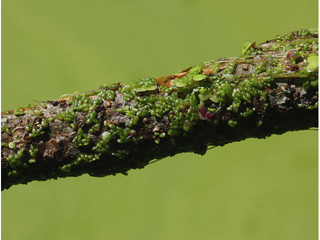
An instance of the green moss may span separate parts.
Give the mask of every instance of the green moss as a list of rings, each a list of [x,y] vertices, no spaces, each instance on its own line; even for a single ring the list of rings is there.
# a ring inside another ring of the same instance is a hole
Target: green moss
[[[255,45],[255,41],[248,41],[243,45],[242,49],[242,53],[247,55],[251,55],[249,54],[251,53],[253,48]]]
[[[98,96],[109,101],[113,101],[115,97],[115,91],[110,89],[102,89],[98,94]]]
[[[114,84],[110,86],[104,85],[97,90],[92,90],[85,93],[75,93],[67,96],[69,98],[52,102],[48,101],[30,109],[17,108],[14,112],[17,117],[29,112],[31,120],[25,127],[32,145],[23,152],[17,152],[20,144],[14,147],[15,139],[2,145],[10,154],[6,159],[6,163],[11,168],[8,173],[11,177],[19,175],[22,169],[32,165],[37,165],[41,155],[43,146],[38,144],[51,134],[54,138],[54,132],[56,128],[72,137],[72,145],[64,147],[79,154],[74,158],[66,161],[62,160],[56,170],[59,174],[72,175],[79,169],[88,169],[86,164],[96,161],[97,166],[111,162],[123,162],[117,159],[124,159],[130,156],[130,167],[144,167],[150,160],[151,156],[144,156],[140,149],[148,148],[150,155],[165,156],[160,150],[165,146],[171,155],[186,149],[203,154],[206,149],[205,141],[212,141],[217,145],[222,145],[233,140],[234,135],[228,133],[236,132],[241,136],[241,127],[248,123],[254,127],[258,127],[263,132],[264,128],[270,127],[266,121],[265,108],[269,105],[270,96],[276,99],[282,97],[270,95],[280,82],[301,85],[307,93],[314,92],[318,86],[318,80],[315,76],[318,68],[317,54],[314,49],[318,48],[316,40],[312,40],[308,31],[301,30],[284,36],[277,37],[264,44],[256,46],[254,41],[247,42],[242,49],[244,56],[214,60],[184,69],[183,74],[172,75],[158,79],[159,85],[155,78],[146,78],[133,81],[126,85]],[[319,106],[315,98],[310,104],[292,102],[292,108],[301,108],[305,111],[311,111]],[[58,111],[53,110],[56,119],[52,118],[46,119],[40,109],[46,108],[50,111],[57,105]],[[4,124],[1,129],[6,136],[12,138],[10,128]],[[292,97],[292,89],[285,87],[282,94],[287,97]],[[306,37],[303,42],[292,40],[299,35]],[[305,81],[297,83],[295,78],[305,76]],[[271,54],[265,54],[269,51],[287,51]],[[127,169],[123,169],[119,172],[125,173]],[[183,141],[187,146],[181,145]],[[107,169],[112,172],[117,170]]]
[[[235,127],[237,125],[237,121],[231,120],[230,121],[229,119],[228,124],[230,127]]]
[[[65,165],[61,167],[61,171],[69,173],[71,170],[71,166],[72,165],[69,164]]]
[[[11,132],[8,126],[6,125],[2,125],[1,128],[1,132],[5,132],[6,134],[11,135]]]
[[[31,145],[29,151],[31,157],[35,157],[37,155],[38,151],[39,150],[33,147],[35,146]]]
[[[23,110],[21,109],[15,109],[13,112],[14,115],[19,116],[23,116],[25,114]]]

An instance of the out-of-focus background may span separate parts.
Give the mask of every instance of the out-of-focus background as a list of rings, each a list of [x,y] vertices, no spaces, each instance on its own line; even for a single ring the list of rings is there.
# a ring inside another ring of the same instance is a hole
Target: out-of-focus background
[[[167,239],[227,239],[269,239],[315,239],[317,235],[317,162],[318,130],[292,132],[262,140],[251,139],[210,150],[206,155],[182,154],[152,164],[141,170],[131,170],[128,176],[118,175],[113,177],[97,178],[86,176],[37,182],[16,186],[2,192],[2,239],[47,239],[140,239]],[[242,46],[247,40],[255,40],[259,43],[294,30],[318,27],[317,4],[316,0],[294,1],[246,1],[230,0],[224,1],[196,0],[131,1],[27,0],[2,0],[2,111],[44,100],[58,99],[63,94],[94,89],[105,83],[121,82],[128,83],[132,80],[145,77],[157,77],[177,73],[180,69],[216,58],[240,55]]]

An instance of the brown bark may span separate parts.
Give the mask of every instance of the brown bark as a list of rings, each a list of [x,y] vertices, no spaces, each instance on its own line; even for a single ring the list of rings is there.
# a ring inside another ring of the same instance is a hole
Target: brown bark
[[[154,79],[150,78],[135,81],[128,85],[115,84],[111,86],[102,86],[98,90],[66,97],[56,100],[43,102],[36,106],[13,110],[2,114],[2,160],[2,189],[7,189],[16,184],[25,184],[31,181],[71,176],[77,176],[87,173],[92,176],[105,176],[120,173],[126,174],[129,169],[142,168],[152,161],[160,159],[183,152],[205,153],[209,146],[219,146],[248,138],[264,138],[274,134],[317,127],[318,121],[318,64],[316,60],[318,52],[318,35],[300,30],[257,46],[251,42],[244,46],[245,55],[238,58],[225,58],[209,62],[173,75]]]

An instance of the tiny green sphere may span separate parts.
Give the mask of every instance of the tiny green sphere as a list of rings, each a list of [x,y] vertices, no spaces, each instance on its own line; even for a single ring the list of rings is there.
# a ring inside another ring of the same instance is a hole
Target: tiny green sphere
[[[43,118],[41,122],[41,125],[44,127],[48,127],[48,121],[47,123],[46,119]]]
[[[35,111],[34,109],[34,114],[38,116],[41,116],[42,115],[42,111],[36,109]]]
[[[46,109],[47,107],[45,103],[42,102],[40,103],[41,107]]]
[[[190,132],[191,131],[193,127],[192,123],[188,120],[185,120],[183,126],[183,130],[187,132]]]
[[[16,143],[14,142],[10,142],[8,145],[10,149],[14,149],[16,147]]]
[[[69,164],[67,164],[61,167],[61,171],[69,173],[71,170],[71,165]]]
[[[164,132],[160,134],[161,139],[162,138],[165,138],[166,136],[166,132],[165,134]]]
[[[107,143],[108,142],[111,140],[112,136],[113,135],[109,132],[103,132],[102,135],[102,140]]]

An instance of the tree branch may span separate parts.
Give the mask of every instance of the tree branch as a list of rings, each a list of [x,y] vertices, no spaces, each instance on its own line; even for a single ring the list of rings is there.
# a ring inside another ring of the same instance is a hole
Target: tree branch
[[[193,152],[201,155],[205,154],[209,146],[219,146],[248,138],[264,138],[274,134],[317,127],[318,121],[318,34],[303,29],[265,42],[257,46],[249,41],[243,47],[243,55],[239,57],[218,59],[188,68],[176,74],[158,78],[149,78],[133,81],[128,85],[115,84],[110,86],[101,86],[98,90],[66,96],[54,101],[45,101],[37,105],[9,111],[2,114],[1,124],[2,154],[2,189],[7,189],[16,184],[25,184],[34,180],[44,180],[61,177],[78,176],[87,173],[92,176],[104,176],[125,173],[131,169],[142,168],[151,162],[183,152]]]

